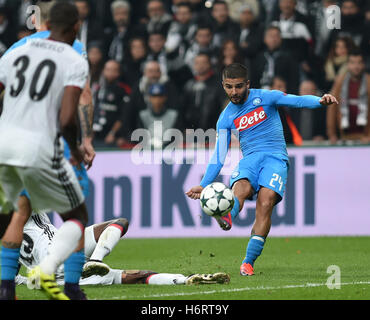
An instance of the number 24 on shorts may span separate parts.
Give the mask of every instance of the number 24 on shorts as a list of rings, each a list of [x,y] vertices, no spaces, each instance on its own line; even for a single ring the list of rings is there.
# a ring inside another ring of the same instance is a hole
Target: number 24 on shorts
[[[275,173],[271,176],[273,176],[271,180],[270,181],[269,185],[273,187],[273,188],[277,188],[276,187],[275,183],[278,182],[280,186],[279,185],[279,190],[280,192],[283,186],[283,181],[281,177],[282,176],[280,176],[276,173]]]

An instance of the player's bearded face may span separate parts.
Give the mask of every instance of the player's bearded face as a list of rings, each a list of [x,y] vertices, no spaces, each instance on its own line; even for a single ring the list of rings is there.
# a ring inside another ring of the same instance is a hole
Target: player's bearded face
[[[243,104],[246,99],[249,85],[249,81],[245,81],[244,79],[224,79],[223,84],[224,89],[225,91],[232,103],[237,104]]]

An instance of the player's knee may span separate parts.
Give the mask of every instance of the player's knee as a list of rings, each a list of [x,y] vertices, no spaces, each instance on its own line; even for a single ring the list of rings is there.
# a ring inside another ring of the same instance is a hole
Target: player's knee
[[[65,221],[72,219],[78,220],[85,228],[88,222],[88,214],[86,206],[83,202],[82,204],[77,207],[69,212],[61,215],[61,216],[64,222]]]
[[[258,199],[257,202],[258,209],[259,209],[264,212],[270,212],[273,208],[275,204],[275,198],[266,198],[262,199]]]
[[[119,218],[115,220],[114,221],[113,223],[121,226],[122,228],[122,235],[124,235],[128,230],[129,225],[129,221],[125,218]]]
[[[238,199],[240,203],[242,203],[253,195],[253,189],[249,181],[247,180],[239,180],[241,181],[237,181],[234,186],[233,189],[234,196]]]

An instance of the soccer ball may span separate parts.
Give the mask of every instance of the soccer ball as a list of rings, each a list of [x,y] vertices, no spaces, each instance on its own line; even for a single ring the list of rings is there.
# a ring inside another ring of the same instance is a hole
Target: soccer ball
[[[200,201],[203,212],[210,216],[217,217],[223,216],[230,212],[233,207],[234,203],[234,199],[232,190],[222,183],[218,182],[214,182],[205,187],[202,191],[200,197]]]

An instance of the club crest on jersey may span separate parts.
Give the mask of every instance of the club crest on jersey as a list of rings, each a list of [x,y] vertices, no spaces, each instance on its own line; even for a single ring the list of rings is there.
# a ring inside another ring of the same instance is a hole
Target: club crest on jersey
[[[261,104],[262,100],[259,98],[255,98],[252,103],[253,103],[254,106],[256,106],[260,104]]]
[[[236,128],[238,131],[242,131],[246,129],[254,126],[266,120],[267,118],[266,114],[262,106],[234,120],[234,124]]]

